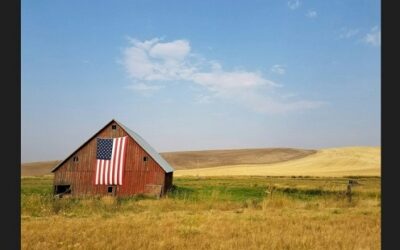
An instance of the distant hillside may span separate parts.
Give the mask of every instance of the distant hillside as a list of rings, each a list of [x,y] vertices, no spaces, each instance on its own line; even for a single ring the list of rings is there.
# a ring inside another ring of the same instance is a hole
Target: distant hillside
[[[250,164],[267,164],[291,160],[298,159],[312,154],[318,152],[315,150],[310,150],[287,148],[263,148],[259,149],[246,149],[224,150],[189,151],[177,152],[166,152],[160,154],[177,170],[184,169],[205,168],[229,165]]]
[[[46,162],[37,162],[25,163],[21,164],[21,176],[39,176],[47,174],[50,174],[51,169],[55,167],[60,161],[48,161]]]
[[[314,150],[309,150],[286,148],[265,148],[263,149],[246,149],[224,150],[187,151],[179,152],[166,152],[161,154],[174,168],[176,170],[184,169],[205,168],[222,166],[227,165],[252,164],[266,164],[292,160],[301,158],[317,152]],[[21,176],[37,176],[49,174],[52,168],[57,165],[60,161],[50,161],[48,162],[41,162],[25,163],[21,165]]]
[[[217,167],[180,170],[174,171],[174,176],[230,176],[237,175],[241,176],[245,175],[258,176],[381,176],[381,147],[342,147],[340,148],[330,148],[319,150],[314,154],[304,157],[288,161],[282,161],[269,164],[262,163],[256,164],[229,164]]]
[[[175,169],[174,176],[210,176],[233,175],[276,175],[293,175],[332,176],[358,175],[371,176],[380,176],[381,167],[380,160],[381,147],[343,147],[339,148],[330,148],[318,150],[309,150],[286,148],[244,149],[232,150],[217,150],[195,151],[172,152],[160,153]],[[21,167],[21,176],[37,176],[50,174],[51,169],[61,161],[50,161],[48,162],[42,162],[24,163]]]

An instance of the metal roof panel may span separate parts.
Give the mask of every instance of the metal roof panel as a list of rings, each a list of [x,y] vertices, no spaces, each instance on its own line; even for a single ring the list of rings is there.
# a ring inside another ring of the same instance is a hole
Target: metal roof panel
[[[138,134],[131,130],[127,127],[121,123],[115,120],[114,120],[117,124],[123,128],[137,143],[152,157],[164,170],[167,173],[173,172],[174,170],[166,160],[149,144]]]

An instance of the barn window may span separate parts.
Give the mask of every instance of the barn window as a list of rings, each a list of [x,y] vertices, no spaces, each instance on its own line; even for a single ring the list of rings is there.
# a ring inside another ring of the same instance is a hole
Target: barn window
[[[115,131],[117,127],[114,123],[112,126],[113,131],[114,129]]]
[[[116,186],[108,186],[107,189],[107,193],[111,195],[115,195]]]
[[[146,156],[145,157],[144,155],[143,160],[145,163],[148,159],[148,157]]]
[[[73,158],[73,162],[78,162],[79,159],[78,156],[74,156]]]

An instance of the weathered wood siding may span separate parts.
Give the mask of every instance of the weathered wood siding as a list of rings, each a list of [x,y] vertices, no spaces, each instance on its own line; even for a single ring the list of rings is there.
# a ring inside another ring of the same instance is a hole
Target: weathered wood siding
[[[128,196],[141,193],[163,193],[166,187],[165,184],[172,185],[172,172],[170,178],[160,166],[120,127],[117,124],[111,123],[101,131],[85,145],[58,168],[54,174],[54,185],[71,185],[71,194],[77,195],[107,194],[107,187],[110,185],[95,185],[96,151],[96,137],[107,138],[113,138],[117,137],[128,136],[128,141],[126,147],[126,162],[123,175],[123,181],[121,186],[117,186],[116,193],[117,196]],[[74,163],[73,159],[74,155],[78,157],[78,161]],[[116,130],[112,130],[112,125],[116,125]],[[147,161],[142,160],[147,155]]]

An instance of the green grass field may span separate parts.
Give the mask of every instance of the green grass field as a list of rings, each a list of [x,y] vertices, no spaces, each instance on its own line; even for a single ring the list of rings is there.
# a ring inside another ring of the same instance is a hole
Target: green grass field
[[[21,179],[22,249],[380,249],[381,177],[351,177],[360,184],[353,186],[352,202],[348,201],[345,192],[349,178],[315,177],[184,177],[174,178],[174,189],[164,198],[138,196],[130,198],[96,197],[55,199],[52,195],[52,176],[26,177]]]

